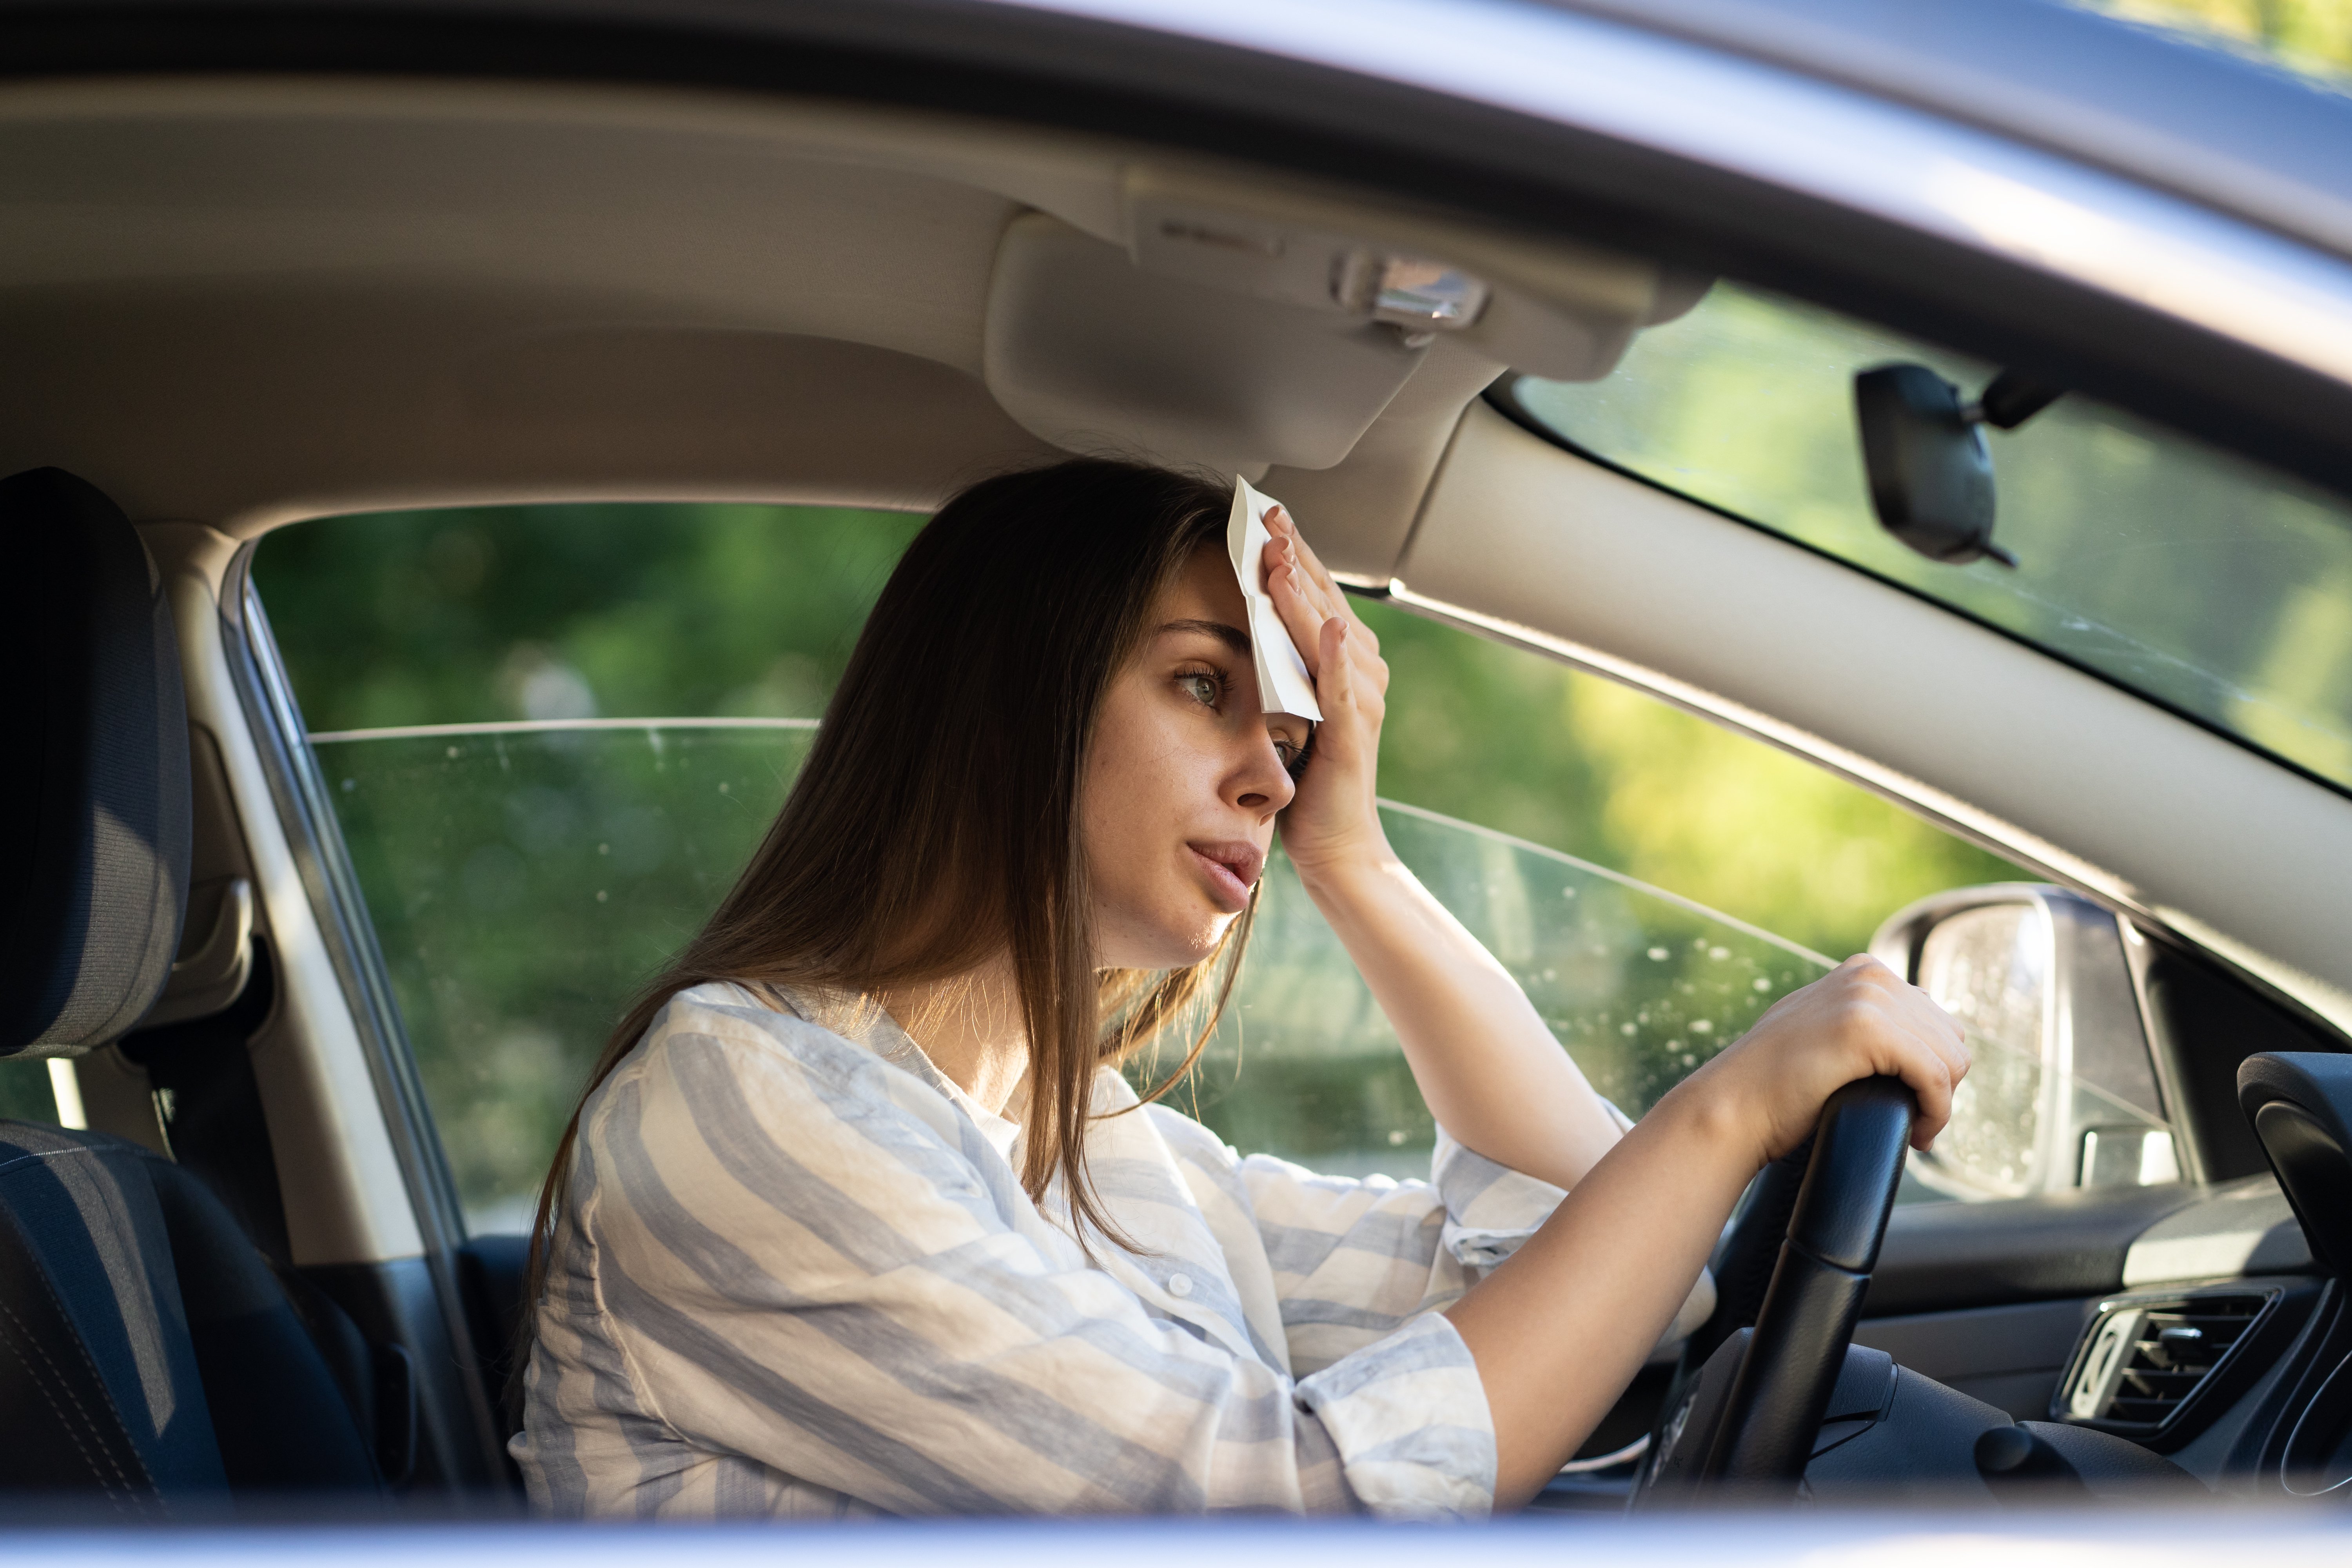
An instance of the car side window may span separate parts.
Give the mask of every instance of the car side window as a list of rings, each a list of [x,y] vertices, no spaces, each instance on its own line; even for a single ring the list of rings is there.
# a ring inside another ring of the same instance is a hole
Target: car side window
[[[55,1123],[60,1120],[47,1058],[0,1060],[0,1119]]]
[[[1747,1030],[1774,1000],[1826,972],[1828,958],[1575,857],[1393,800],[1381,812],[1391,845],[1424,884],[1519,981],[1550,1028],[1601,1093],[1635,1118],[1696,1067]],[[1250,952],[1227,1018],[1173,1103],[1196,1113],[1239,1148],[1284,1155],[1328,1173],[1409,1175],[1423,1170],[1435,1134],[1394,1034],[1333,932],[1315,910],[1286,859],[1271,863]]]
[[[253,578],[294,687],[470,1227],[478,1232],[522,1229],[562,1124],[614,1021],[728,888],[787,791],[862,619],[919,517],[788,507],[569,506],[401,513],[320,520],[273,533],[257,551]],[[1373,604],[1364,606],[1396,674],[1382,756],[1387,826],[1400,854],[1516,975],[1595,1085],[1633,1116],[1749,1026],[1770,1003],[1865,943],[1884,911],[1927,891],[2015,876],[2015,869],[1802,763],[1539,657]],[[1391,1030],[1280,856],[1269,865],[1258,929],[1226,1020],[1173,1102],[1236,1143],[1339,1173],[1419,1174],[1435,1133]]]

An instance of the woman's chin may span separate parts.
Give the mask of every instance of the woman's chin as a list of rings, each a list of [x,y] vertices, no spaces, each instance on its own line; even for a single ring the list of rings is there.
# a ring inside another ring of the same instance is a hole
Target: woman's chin
[[[1160,925],[1147,931],[1131,926],[1105,946],[1104,962],[1107,967],[1171,970],[1191,967],[1213,957],[1236,916],[1218,910],[1205,918]]]

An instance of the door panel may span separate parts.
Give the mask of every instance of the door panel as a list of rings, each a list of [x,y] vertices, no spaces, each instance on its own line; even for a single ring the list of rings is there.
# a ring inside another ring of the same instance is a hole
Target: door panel
[[[2049,1403],[2095,1297],[1870,1319],[1857,1328],[1853,1343],[1891,1353],[1898,1363],[2001,1409],[2019,1419],[2046,1419]]]
[[[2068,1190],[2014,1200],[1906,1205],[1895,1209],[1863,1311],[1871,1319],[2093,1296],[2121,1288],[2125,1257],[2133,1240],[2153,1222],[2197,1200],[2198,1190],[2184,1184]]]

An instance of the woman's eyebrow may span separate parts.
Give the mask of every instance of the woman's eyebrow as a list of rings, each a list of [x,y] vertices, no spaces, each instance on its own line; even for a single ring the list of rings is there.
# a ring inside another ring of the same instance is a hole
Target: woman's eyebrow
[[[1192,618],[1166,622],[1157,628],[1158,636],[1177,633],[1196,633],[1213,637],[1237,654],[1248,654],[1252,647],[1250,639],[1244,631],[1226,624],[1207,619]]]

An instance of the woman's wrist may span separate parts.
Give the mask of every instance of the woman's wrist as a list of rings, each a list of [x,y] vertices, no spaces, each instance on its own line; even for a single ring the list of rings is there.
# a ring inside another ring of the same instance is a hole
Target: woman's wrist
[[[1768,1131],[1729,1074],[1710,1069],[1712,1062],[1671,1089],[1643,1120],[1660,1119],[1677,1124],[1694,1147],[1725,1154],[1737,1164],[1742,1184],[1769,1162]]]
[[[1360,839],[1321,847],[1303,856],[1286,842],[1285,847],[1306,890],[1319,909],[1343,908],[1360,901],[1393,896],[1400,874],[1408,879],[1410,875],[1377,826]]]

